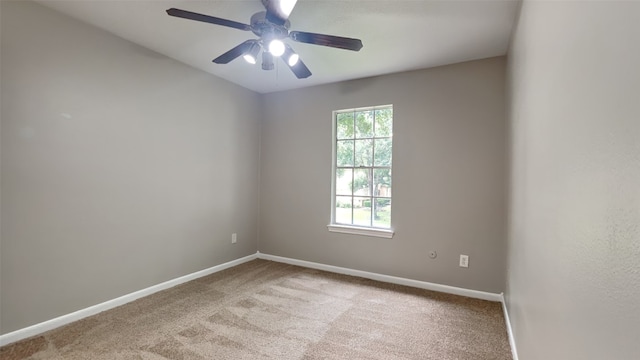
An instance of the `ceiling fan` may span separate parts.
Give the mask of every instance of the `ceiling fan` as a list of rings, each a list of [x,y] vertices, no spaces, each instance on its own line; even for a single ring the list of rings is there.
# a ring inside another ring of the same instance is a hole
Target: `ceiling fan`
[[[290,45],[282,41],[287,38],[299,42],[355,51],[359,51],[363,46],[361,40],[352,38],[298,31],[289,31],[290,25],[288,18],[298,0],[261,0],[266,10],[254,14],[250,20],[250,25],[234,21],[174,8],[167,9],[167,15],[229,27],[245,31],[252,31],[260,39],[249,39],[216,58],[213,62],[219,64],[226,64],[238,57],[242,56],[248,63],[255,64],[259,53],[262,49],[262,69],[271,71],[274,67],[273,57],[281,57],[298,79],[307,78],[312,74]]]

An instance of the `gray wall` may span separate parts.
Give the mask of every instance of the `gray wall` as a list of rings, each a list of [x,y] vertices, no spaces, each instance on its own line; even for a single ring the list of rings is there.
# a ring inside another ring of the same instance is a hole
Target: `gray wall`
[[[5,333],[108,300],[186,274],[254,253],[257,248],[260,96],[61,15],[31,2],[2,2],[1,114],[2,118],[1,159],[2,224],[1,255],[1,333]],[[231,232],[238,232],[238,244],[230,245]]]
[[[259,250],[263,253],[496,293],[503,292],[505,279],[506,129],[504,94],[505,58],[494,58],[485,60],[266,95],[261,141],[261,217]],[[330,203],[332,110],[386,104],[394,104],[393,195],[392,226],[397,233],[390,239],[331,233],[326,229],[330,219]],[[470,268],[458,268],[459,254],[470,255]],[[433,261],[428,256],[429,250],[436,250],[439,256]]]
[[[554,359],[638,359],[640,349],[640,2],[543,2],[525,1],[510,50],[508,72],[511,133],[511,185],[509,229],[507,302],[521,360]]]

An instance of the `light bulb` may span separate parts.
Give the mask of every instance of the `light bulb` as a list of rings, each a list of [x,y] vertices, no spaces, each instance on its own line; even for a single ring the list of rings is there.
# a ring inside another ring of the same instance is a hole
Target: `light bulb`
[[[256,64],[257,60],[257,57],[260,50],[260,46],[258,42],[259,41],[250,41],[252,40],[248,41],[251,45],[250,44],[249,50],[244,53],[243,57],[248,63],[252,64]]]
[[[247,54],[243,56],[244,60],[251,64],[256,64],[256,59],[253,55],[249,54]]]
[[[272,55],[277,57],[281,56],[284,52],[285,50],[285,46],[283,42],[277,39],[273,40],[269,43],[269,51]]]
[[[297,64],[297,63],[299,59],[299,55],[294,53],[289,57],[288,62],[289,66],[291,67]]]

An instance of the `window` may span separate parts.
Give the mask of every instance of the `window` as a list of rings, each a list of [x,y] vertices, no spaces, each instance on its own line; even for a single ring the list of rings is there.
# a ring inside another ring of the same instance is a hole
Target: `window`
[[[366,235],[388,237],[394,235],[391,229],[392,187],[392,142],[393,112],[392,105],[367,108],[334,111],[333,116],[333,159],[332,182],[332,212],[329,230]]]

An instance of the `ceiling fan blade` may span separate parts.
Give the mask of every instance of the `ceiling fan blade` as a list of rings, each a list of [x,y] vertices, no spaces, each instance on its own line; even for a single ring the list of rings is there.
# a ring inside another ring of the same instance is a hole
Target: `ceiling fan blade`
[[[287,65],[292,71],[298,79],[301,79],[306,78],[312,75],[310,71],[300,58],[297,62],[296,64],[292,66],[286,61],[285,62]]]
[[[266,9],[266,19],[270,22],[279,25],[284,25],[286,22],[297,1],[298,0],[261,0]]]
[[[171,8],[166,10],[167,14],[171,16],[183,18],[198,21],[229,27],[234,28],[241,30],[247,31],[251,30],[251,26],[249,25],[234,21],[201,14],[175,8]]]
[[[337,36],[313,33],[297,31],[290,31],[289,36],[292,40],[304,43],[312,44],[331,47],[349,50],[358,51],[363,47],[362,41],[360,39],[341,37]]]
[[[235,47],[213,60],[214,63],[221,64],[226,64],[240,56],[248,52],[251,48],[255,40],[248,40]]]

